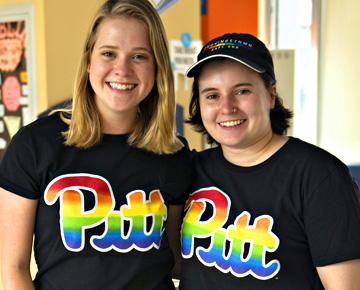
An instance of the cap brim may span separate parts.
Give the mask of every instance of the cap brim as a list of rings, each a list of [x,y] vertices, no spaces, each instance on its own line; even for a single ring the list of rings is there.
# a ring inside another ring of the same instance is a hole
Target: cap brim
[[[234,60],[242,64],[259,73],[264,73],[265,71],[266,70],[255,66],[252,64],[250,64],[244,60],[232,56],[221,54],[216,54],[218,55],[213,55],[206,57],[190,66],[186,72],[186,74],[185,75],[190,78],[195,76],[203,63],[208,60],[214,58],[226,58]]]

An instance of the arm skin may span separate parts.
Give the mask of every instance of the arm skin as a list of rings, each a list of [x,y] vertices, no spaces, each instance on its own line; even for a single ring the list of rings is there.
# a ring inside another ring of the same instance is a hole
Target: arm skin
[[[179,279],[180,274],[181,256],[181,252],[180,235],[182,220],[183,205],[170,205],[168,211],[167,223],[165,228],[169,243],[174,255],[175,260],[175,264],[172,271],[172,278]]]
[[[351,260],[343,262],[321,267],[317,267],[317,270],[323,285],[326,290],[356,290],[360,289],[360,259],[354,259],[356,260]]]
[[[30,271],[30,262],[32,246],[35,218],[37,205],[38,201],[24,198],[0,188],[0,264],[1,272],[2,276],[3,290],[35,290],[34,286],[32,282]]]

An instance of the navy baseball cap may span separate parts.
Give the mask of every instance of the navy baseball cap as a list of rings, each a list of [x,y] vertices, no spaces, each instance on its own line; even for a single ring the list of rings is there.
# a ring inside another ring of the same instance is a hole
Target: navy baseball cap
[[[249,34],[230,33],[232,34],[225,34],[219,37],[213,39],[204,45],[197,57],[197,62],[190,66],[186,73],[186,77],[193,77],[199,74],[202,65],[212,58],[225,58],[232,59],[242,64],[259,73],[268,73],[275,81],[275,76],[272,56],[264,43],[254,36]]]

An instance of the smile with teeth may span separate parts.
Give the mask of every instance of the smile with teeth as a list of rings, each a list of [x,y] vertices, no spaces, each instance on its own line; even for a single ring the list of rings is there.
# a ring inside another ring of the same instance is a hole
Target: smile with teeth
[[[246,121],[243,119],[241,120],[236,120],[228,121],[220,122],[219,125],[223,127],[232,127],[237,126],[243,123],[244,122]]]
[[[111,88],[119,90],[131,90],[137,85],[133,84],[123,84],[114,82],[110,82],[108,83]]]

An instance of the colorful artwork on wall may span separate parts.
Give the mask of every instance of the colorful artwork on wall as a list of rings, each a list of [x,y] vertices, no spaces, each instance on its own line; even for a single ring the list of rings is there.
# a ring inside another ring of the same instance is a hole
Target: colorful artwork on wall
[[[168,9],[171,6],[176,2],[179,0],[151,0],[151,1],[156,8],[159,13],[161,13]]]
[[[11,139],[20,127],[28,123],[33,117],[29,108],[33,102],[29,100],[35,98],[32,94],[33,90],[29,70],[30,63],[29,58],[30,55],[28,50],[29,40],[29,18],[26,12],[30,6],[22,7],[21,5],[20,10],[16,9],[0,9],[0,103],[0,161],[7,146]]]

